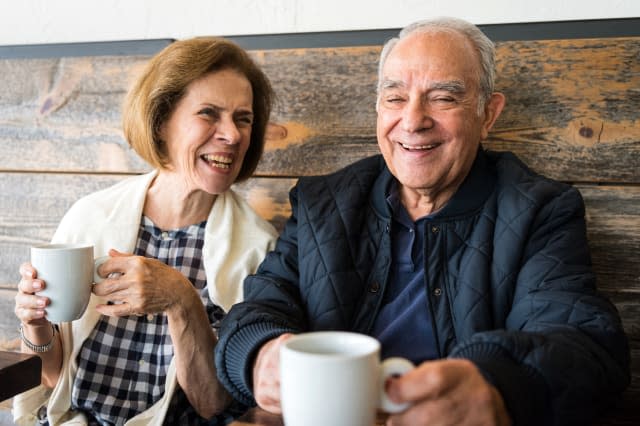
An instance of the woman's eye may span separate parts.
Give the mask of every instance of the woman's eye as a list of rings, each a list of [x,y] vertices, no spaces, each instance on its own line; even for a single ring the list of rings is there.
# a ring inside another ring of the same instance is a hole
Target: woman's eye
[[[241,116],[243,117],[238,117],[236,121],[241,124],[244,125],[249,125],[249,126],[253,124],[253,118],[249,116]]]
[[[206,108],[202,108],[198,113],[200,115],[204,115],[208,117],[214,117],[217,115],[215,110],[213,108],[207,107]]]

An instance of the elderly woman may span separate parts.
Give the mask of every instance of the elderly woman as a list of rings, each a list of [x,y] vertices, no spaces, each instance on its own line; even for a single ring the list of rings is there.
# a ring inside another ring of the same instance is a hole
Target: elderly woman
[[[231,398],[217,380],[213,356],[218,324],[227,310],[242,297],[241,282],[246,275],[253,273],[275,240],[276,231],[230,189],[232,184],[252,176],[263,150],[265,133],[272,102],[272,89],[265,76],[243,49],[220,38],[196,38],[172,43],[151,60],[128,95],[124,108],[124,132],[131,147],[156,170],[148,174],[134,177],[77,201],[64,217],[52,241],[93,243],[96,256],[111,256],[98,270],[106,280],[95,286],[89,307],[78,321],[53,325],[46,318],[48,298],[38,295],[47,285],[28,262],[21,266],[15,312],[21,322],[24,352],[36,352],[43,360],[42,386],[14,398],[14,419],[19,424],[30,424],[45,417],[50,424],[148,425],[153,424],[222,424],[229,419]]]

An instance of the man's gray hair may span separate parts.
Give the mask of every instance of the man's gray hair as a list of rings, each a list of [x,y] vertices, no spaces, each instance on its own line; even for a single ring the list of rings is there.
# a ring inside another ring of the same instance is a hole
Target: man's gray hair
[[[480,60],[480,72],[478,78],[480,89],[480,101],[478,107],[481,110],[494,91],[495,78],[496,74],[495,63],[495,47],[493,42],[476,26],[462,19],[447,17],[440,17],[436,18],[423,20],[411,24],[402,29],[397,37],[392,38],[386,42],[381,52],[378,69],[378,85],[377,89],[379,98],[381,89],[383,67],[389,54],[398,42],[411,34],[420,33],[438,32],[442,30],[451,30],[460,33],[468,39],[474,46]]]

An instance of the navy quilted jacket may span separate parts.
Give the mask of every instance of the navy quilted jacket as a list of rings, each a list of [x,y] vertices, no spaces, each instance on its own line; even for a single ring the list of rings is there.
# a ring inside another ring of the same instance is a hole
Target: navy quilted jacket
[[[425,241],[425,283],[440,357],[469,358],[501,392],[515,424],[584,424],[629,384],[629,349],[616,308],[596,291],[587,242],[583,202],[578,190],[533,173],[512,154],[480,151],[470,173],[450,202],[427,223]],[[216,352],[217,375],[236,399],[254,405],[251,390],[251,366],[260,344],[282,333],[316,330],[347,330],[369,333],[380,305],[389,274],[391,213],[384,197],[393,178],[380,156],[368,158],[328,176],[301,178],[290,194],[292,213],[274,251],[269,253],[256,274],[245,279],[244,302],[234,306],[223,322]]]

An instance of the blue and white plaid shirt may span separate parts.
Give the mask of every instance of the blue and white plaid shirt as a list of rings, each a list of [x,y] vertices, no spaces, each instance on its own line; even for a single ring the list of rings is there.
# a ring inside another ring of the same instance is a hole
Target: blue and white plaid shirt
[[[83,411],[92,418],[92,423],[103,425],[119,425],[150,407],[161,398],[164,392],[166,373],[174,353],[166,316],[159,314],[143,316],[113,317],[102,316],[88,338],[83,344],[77,358],[78,368],[72,392],[72,405],[74,409]],[[143,217],[134,254],[159,260],[176,269],[189,279],[200,294],[212,328],[217,330],[225,312],[209,300],[205,273],[202,261],[202,250],[204,239],[205,222],[170,231],[164,231],[155,226],[148,218]],[[189,403],[183,391],[179,387],[172,399],[164,424],[173,425],[227,424],[239,412],[224,413],[210,421],[201,418]]]

